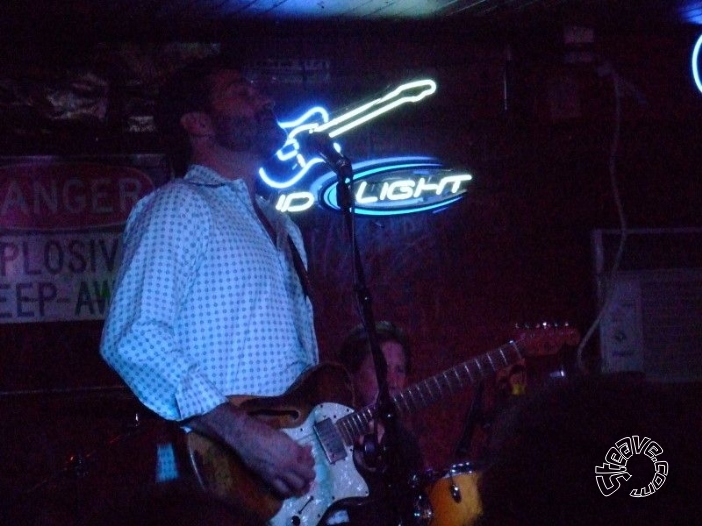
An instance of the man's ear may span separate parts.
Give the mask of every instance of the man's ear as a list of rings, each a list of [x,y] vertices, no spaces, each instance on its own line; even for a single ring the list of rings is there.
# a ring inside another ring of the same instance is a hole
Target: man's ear
[[[194,111],[185,114],[181,117],[180,122],[183,127],[190,136],[201,137],[211,135],[212,130],[211,119],[205,112]]]

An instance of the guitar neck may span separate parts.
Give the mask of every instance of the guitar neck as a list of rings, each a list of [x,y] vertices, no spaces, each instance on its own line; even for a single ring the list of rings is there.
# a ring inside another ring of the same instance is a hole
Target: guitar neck
[[[313,131],[317,133],[321,132],[328,134],[330,138],[334,138],[391,110],[405,104],[418,102],[436,91],[436,83],[429,79],[422,79],[403,84],[381,97],[368,102],[344,113],[315,128]]]
[[[403,416],[424,408],[477,382],[493,374],[502,369],[518,362],[524,358],[525,350],[521,341],[513,341],[498,348],[464,362],[409,387],[392,397],[392,404],[399,414]],[[370,422],[377,417],[379,406],[377,402],[358,411],[341,418],[336,422],[336,426],[348,445],[352,444],[356,438],[370,432]]]

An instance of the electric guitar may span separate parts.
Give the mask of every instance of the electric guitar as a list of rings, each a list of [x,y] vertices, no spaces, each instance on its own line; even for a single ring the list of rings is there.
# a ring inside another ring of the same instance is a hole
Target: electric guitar
[[[189,461],[200,484],[207,490],[231,500],[268,520],[274,526],[309,526],[318,524],[330,506],[341,499],[368,496],[368,486],[353,464],[353,450],[355,439],[370,432],[370,424],[377,414],[377,403],[355,411],[348,406],[354,403],[348,375],[340,365],[323,363],[304,374],[280,397],[232,397],[230,401],[255,416],[282,430],[300,444],[311,444],[315,463],[316,478],[311,490],[305,495],[281,500],[254,474],[247,469],[230,448],[196,432],[187,433],[185,440]],[[578,331],[567,326],[562,328],[544,327],[521,332],[520,337],[498,348],[462,363],[409,387],[391,398],[399,415],[404,415],[426,407],[453,393],[529,356],[556,354],[564,344],[575,345],[579,340]]]
[[[324,108],[318,106],[312,108],[295,120],[278,123],[289,134],[286,143],[276,152],[274,159],[285,175],[273,177],[263,167],[259,171],[260,177],[272,188],[287,188],[295,184],[303,178],[313,166],[324,161],[319,157],[307,158],[301,148],[299,138],[311,132],[327,134],[332,139],[389,111],[401,105],[418,102],[436,91],[436,83],[429,79],[421,79],[402,84],[380,97],[359,105],[332,118]]]

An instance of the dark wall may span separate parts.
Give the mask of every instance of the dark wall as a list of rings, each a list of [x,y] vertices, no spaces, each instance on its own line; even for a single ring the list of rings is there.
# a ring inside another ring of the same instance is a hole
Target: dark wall
[[[683,28],[673,35],[599,35],[591,50],[597,58],[573,64],[566,63],[567,51],[554,31],[535,35],[509,34],[473,41],[455,27],[452,32],[396,31],[292,35],[272,33],[262,40],[260,58],[327,58],[330,64],[329,79],[270,85],[279,100],[280,113],[320,96],[329,106],[343,105],[399,80],[425,72],[438,80],[439,93],[422,105],[398,113],[348,136],[344,146],[351,159],[406,153],[435,155],[471,170],[475,178],[465,199],[441,213],[358,220],[357,235],[377,319],[390,319],[408,329],[416,361],[412,380],[420,380],[502,344],[512,337],[514,323],[569,322],[584,333],[597,316],[590,234],[594,228],[618,228],[619,218],[612,188],[614,174],[629,228],[701,226],[702,94],[695,91],[688,71],[693,32]],[[138,410],[122,390],[109,391],[120,382],[97,357],[101,322],[0,325],[0,410],[11,417],[12,426],[3,426],[3,484],[19,492],[58,472],[74,451],[106,447],[107,457],[121,458],[125,450],[107,445]],[[5,120],[5,142],[0,155],[33,154],[129,153],[153,151],[155,143],[149,132],[129,133],[124,126],[137,100],[148,114],[150,90],[158,79],[148,78],[135,93],[115,65],[99,60],[94,48],[75,46],[68,55],[31,45],[7,63],[10,72],[34,75],[23,80],[51,79],[65,71],[99,66],[119,98],[104,117],[60,123],[42,120],[36,106],[26,106],[25,119]],[[322,357],[331,359],[343,335],[359,322],[354,295],[350,248],[340,216],[318,209],[298,219],[308,244]],[[474,391],[467,389],[414,418],[429,467],[441,468],[461,460],[454,455]],[[77,481],[59,479],[61,489],[79,497]],[[597,342],[588,344],[588,353],[596,356]],[[615,79],[621,91],[618,103],[615,97]],[[94,470],[113,469],[98,462]]]

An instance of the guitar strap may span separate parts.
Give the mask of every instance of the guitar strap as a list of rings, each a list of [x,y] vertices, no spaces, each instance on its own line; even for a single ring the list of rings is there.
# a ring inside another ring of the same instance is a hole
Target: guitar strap
[[[287,240],[292,258],[294,267],[298,276],[304,295],[312,300],[310,294],[311,288],[311,284],[308,274],[301,256],[297,248],[290,235],[288,233]],[[274,228],[267,216],[261,209],[256,200],[253,200],[254,209],[260,221],[268,233],[275,247],[276,245],[276,233]]]

